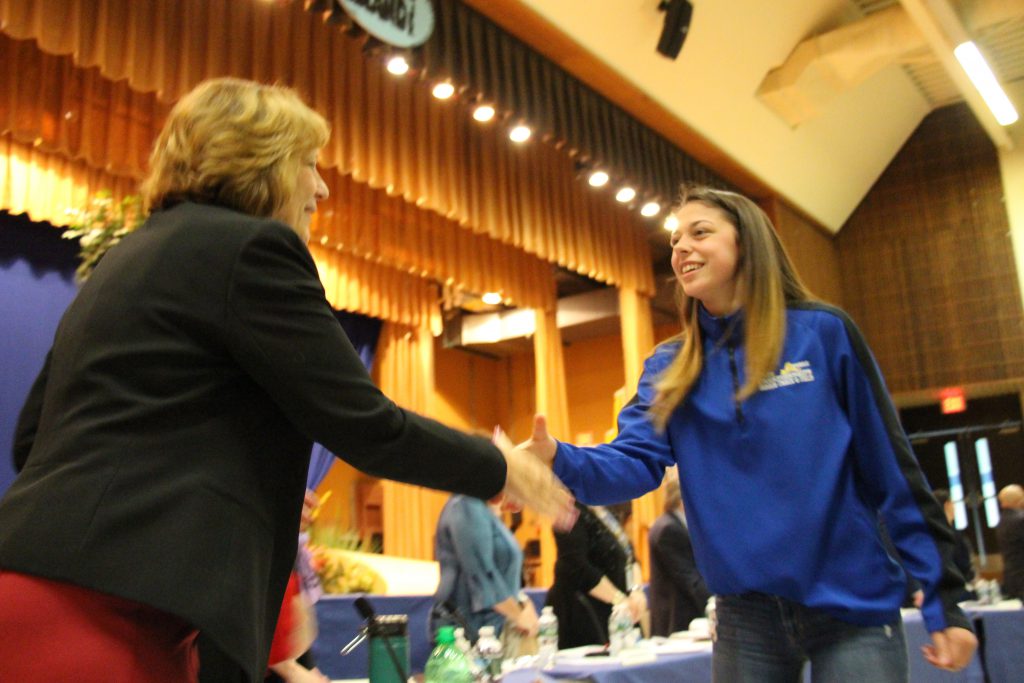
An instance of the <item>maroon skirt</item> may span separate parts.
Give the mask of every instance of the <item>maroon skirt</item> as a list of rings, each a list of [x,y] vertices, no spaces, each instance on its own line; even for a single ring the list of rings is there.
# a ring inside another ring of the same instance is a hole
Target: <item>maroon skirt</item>
[[[195,646],[197,631],[180,619],[146,605],[69,584],[0,569],[0,680],[27,683],[50,681],[74,681],[78,683],[194,683],[197,679],[199,662]]]

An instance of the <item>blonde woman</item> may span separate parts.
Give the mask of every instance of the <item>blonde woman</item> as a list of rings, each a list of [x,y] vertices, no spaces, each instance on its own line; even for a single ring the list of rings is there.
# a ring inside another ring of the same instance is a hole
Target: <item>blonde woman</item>
[[[217,79],[199,85],[175,105],[156,143],[143,191],[149,220],[105,256],[63,316],[43,370],[30,392],[17,426],[14,458],[21,472],[0,503],[0,681],[190,681],[196,678],[195,640],[198,632],[235,666],[219,680],[262,680],[274,627],[294,558],[311,444],[316,440],[356,467],[377,476],[487,498],[503,491],[549,514],[572,516],[571,498],[536,460],[400,409],[374,386],[326,300],[307,245],[311,215],[329,192],[317,169],[317,151],[328,141],[328,124],[288,89],[234,79]]]
[[[813,300],[795,272],[766,215],[751,200],[731,192],[696,187],[685,191],[675,215],[680,225],[671,235],[672,263],[680,295],[683,333],[658,347],[648,360],[634,399],[619,414],[619,435],[612,444],[583,448],[553,441],[539,417],[528,449],[554,463],[554,471],[584,503],[597,504],[638,496],[659,486],[665,469],[677,464],[696,562],[717,602],[718,622],[713,664],[716,682],[795,683],[809,660],[814,681],[906,681],[908,664],[900,613],[906,579],[902,566],[886,553],[878,528],[884,524],[910,573],[924,586],[923,619],[933,638],[922,654],[935,666],[956,671],[968,664],[978,643],[955,599],[964,584],[953,563],[953,537],[910,449],[873,358],[856,326],[842,311]]]

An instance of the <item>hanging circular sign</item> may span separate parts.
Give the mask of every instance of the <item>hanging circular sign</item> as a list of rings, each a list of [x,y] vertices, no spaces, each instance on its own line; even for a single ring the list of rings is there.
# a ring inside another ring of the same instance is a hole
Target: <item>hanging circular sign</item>
[[[430,0],[340,0],[341,5],[355,22],[369,34],[386,43],[398,47],[413,47],[423,44],[432,34],[434,26],[434,12]]]

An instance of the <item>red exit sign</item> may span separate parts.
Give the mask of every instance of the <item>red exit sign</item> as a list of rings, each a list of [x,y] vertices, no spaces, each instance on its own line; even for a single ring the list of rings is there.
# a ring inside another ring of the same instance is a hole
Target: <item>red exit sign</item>
[[[943,414],[952,414],[966,411],[966,399],[962,389],[945,389],[940,394],[940,409]]]

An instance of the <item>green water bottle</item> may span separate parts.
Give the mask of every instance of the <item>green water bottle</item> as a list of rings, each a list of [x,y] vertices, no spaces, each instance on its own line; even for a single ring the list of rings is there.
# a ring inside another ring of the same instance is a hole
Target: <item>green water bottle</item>
[[[455,645],[454,626],[443,626],[438,631],[436,638],[436,646],[431,653],[427,661],[424,674],[424,683],[472,683],[473,678],[467,658]]]
[[[368,625],[369,649],[369,683],[406,683],[409,671],[408,637],[407,633],[408,623],[408,615],[374,615]]]

